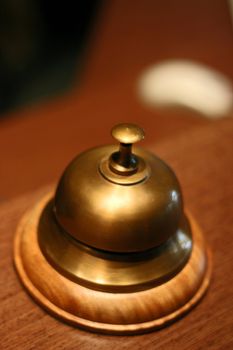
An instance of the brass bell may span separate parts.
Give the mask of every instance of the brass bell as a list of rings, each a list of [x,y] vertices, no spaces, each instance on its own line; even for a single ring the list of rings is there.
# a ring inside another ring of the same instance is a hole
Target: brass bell
[[[105,146],[91,149],[77,156],[67,167],[58,184],[55,194],[50,193],[36,203],[33,209],[26,213],[17,229],[14,254],[16,267],[22,282],[36,300],[49,311],[67,322],[89,329],[105,333],[140,333],[163,326],[184,314],[200,300],[207,288],[210,278],[211,266],[208,253],[201,232],[193,218],[188,213],[184,213],[181,190],[177,179],[172,169],[160,159],[146,150],[131,146],[144,138],[144,131],[134,124],[119,124],[112,129],[112,134],[121,146]]]

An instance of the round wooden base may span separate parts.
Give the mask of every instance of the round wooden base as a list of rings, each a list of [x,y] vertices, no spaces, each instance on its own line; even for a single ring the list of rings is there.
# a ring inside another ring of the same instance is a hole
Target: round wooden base
[[[15,239],[14,252],[15,265],[22,282],[34,299],[55,316],[71,324],[87,329],[98,332],[112,334],[138,334],[162,327],[189,311],[200,299],[205,292],[209,284],[211,272],[211,264],[202,235],[195,221],[189,217],[193,235],[193,248],[190,258],[185,266],[177,275],[167,282],[155,287],[141,291],[125,293],[111,293],[93,290],[72,281],[62,275],[49,264],[40,250],[37,237],[37,228],[40,212],[34,208],[25,214],[18,226]]]

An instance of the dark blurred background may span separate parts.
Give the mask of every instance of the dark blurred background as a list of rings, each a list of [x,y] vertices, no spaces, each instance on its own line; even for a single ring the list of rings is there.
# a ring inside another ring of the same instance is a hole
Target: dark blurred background
[[[82,70],[78,69],[83,65],[82,58],[85,45],[92,27],[92,23],[96,16],[101,2],[100,0],[58,1],[34,0],[0,0],[0,114],[18,106],[38,101],[55,95],[61,93],[70,87],[74,78]]]

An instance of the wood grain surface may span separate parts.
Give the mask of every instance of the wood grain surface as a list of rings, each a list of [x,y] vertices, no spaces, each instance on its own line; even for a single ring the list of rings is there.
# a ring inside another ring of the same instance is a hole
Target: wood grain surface
[[[0,208],[0,248],[1,264],[0,271],[1,275],[0,284],[0,330],[1,348],[8,349],[135,349],[232,349],[233,345],[233,276],[232,272],[233,260],[233,241],[232,237],[233,217],[232,213],[233,207],[232,199],[233,195],[232,177],[233,171],[232,153],[233,145],[233,119],[226,119],[202,128],[191,131],[173,139],[153,146],[153,150],[172,165],[182,185],[186,205],[198,221],[212,249],[214,262],[213,279],[207,294],[198,306],[186,316],[169,327],[153,333],[145,335],[127,337],[123,336],[102,336],[79,330],[61,323],[46,313],[34,303],[22,287],[14,271],[12,258],[13,238],[18,221],[25,209],[31,206],[38,194],[38,192],[7,203]]]

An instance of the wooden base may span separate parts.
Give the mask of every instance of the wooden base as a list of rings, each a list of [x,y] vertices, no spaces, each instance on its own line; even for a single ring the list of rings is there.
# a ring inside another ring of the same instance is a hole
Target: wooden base
[[[189,217],[193,235],[193,248],[190,258],[184,268],[173,278],[167,282],[156,287],[134,293],[110,293],[93,290],[80,285],[63,276],[49,264],[42,253],[38,244],[37,233],[37,226],[40,214],[35,208],[25,214],[18,226],[15,239],[14,254],[15,265],[22,282],[34,299],[55,316],[69,323],[97,332],[113,334],[137,334],[162,327],[180,317],[187,312],[198,302],[205,292],[209,284],[211,272],[211,262],[201,232],[194,220]]]

